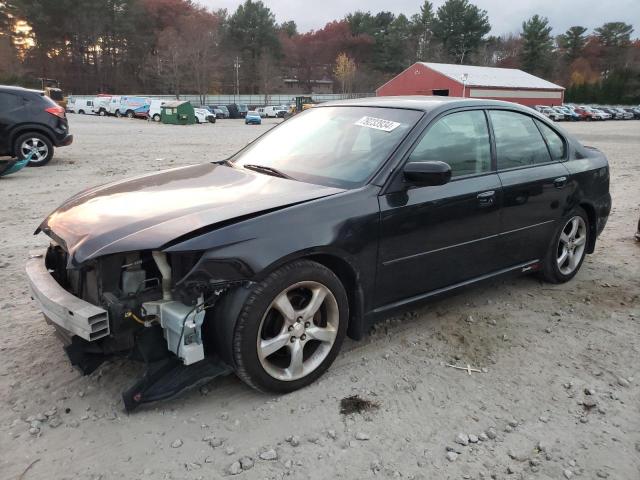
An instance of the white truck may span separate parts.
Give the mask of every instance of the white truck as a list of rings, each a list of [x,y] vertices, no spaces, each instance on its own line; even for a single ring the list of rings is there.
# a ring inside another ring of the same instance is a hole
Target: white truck
[[[86,114],[93,114],[94,99],[88,98],[78,98],[72,97],[68,99],[66,110],[71,113]]]
[[[120,103],[120,96],[100,96],[95,98],[94,102],[93,111],[96,114],[100,116],[115,115],[119,107]]]
[[[281,105],[279,106],[269,106],[258,108],[257,111],[262,118],[274,118],[278,117],[278,112],[287,112],[287,108]]]

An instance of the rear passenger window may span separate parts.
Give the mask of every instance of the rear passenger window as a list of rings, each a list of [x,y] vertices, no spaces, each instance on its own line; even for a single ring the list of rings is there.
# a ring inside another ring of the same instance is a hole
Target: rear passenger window
[[[23,105],[22,97],[15,95],[7,93],[0,93],[0,112],[7,112],[15,109]]]
[[[494,110],[489,112],[493,127],[495,139],[498,169],[502,170],[511,168],[527,166],[551,161],[548,149],[539,131],[531,117],[515,112]]]
[[[536,120],[537,125],[539,126],[542,133],[547,143],[553,160],[561,160],[565,158],[566,149],[564,140],[552,129],[542,122]]]
[[[489,135],[485,116],[482,111],[477,110],[450,114],[439,120],[430,128],[410,155],[409,161],[423,162],[430,161],[440,161],[448,163],[451,167],[453,176],[459,176],[487,172],[491,170],[491,159]]]

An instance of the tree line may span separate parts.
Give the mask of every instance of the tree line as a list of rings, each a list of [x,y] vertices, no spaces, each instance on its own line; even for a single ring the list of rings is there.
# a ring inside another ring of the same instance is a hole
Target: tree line
[[[241,93],[272,93],[282,90],[282,78],[295,79],[304,90],[311,93],[317,80],[333,80],[335,92],[370,92],[416,61],[440,62],[518,68],[565,86],[567,101],[615,103],[640,103],[640,40],[633,38],[633,26],[623,22],[609,22],[590,32],[583,26],[574,26],[554,37],[549,19],[536,15],[523,21],[519,34],[490,35],[491,25],[487,13],[468,0],[448,0],[436,10],[431,1],[424,1],[412,15],[355,11],[316,30],[300,33],[294,21],[277,22],[273,13],[262,1],[246,0],[235,11],[209,10],[190,0],[0,0],[0,82],[37,86],[38,77],[59,79],[65,91],[81,94],[108,92],[142,92],[150,94],[183,94],[232,93],[238,88]]]

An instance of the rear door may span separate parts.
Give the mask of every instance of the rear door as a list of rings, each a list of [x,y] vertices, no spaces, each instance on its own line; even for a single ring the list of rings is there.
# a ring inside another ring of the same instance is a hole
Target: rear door
[[[495,269],[495,242],[500,230],[501,185],[492,161],[490,137],[484,110],[467,110],[450,113],[432,122],[405,161],[444,161],[452,167],[452,179],[448,184],[437,186],[414,186],[399,177],[380,199],[381,225],[378,272],[376,286],[376,308],[402,301],[485,274]]]
[[[562,217],[569,194],[569,172],[563,164],[567,150],[566,142],[555,130],[540,120],[521,112],[505,110],[489,110],[489,117],[491,121],[495,144],[498,173],[502,185],[504,197],[502,211],[501,262],[504,267],[536,259],[541,259],[545,254],[557,223]]]
[[[24,104],[24,100],[22,96],[6,92],[0,92],[0,155],[12,155],[10,141],[10,132],[13,126],[25,120],[21,116],[19,110],[23,108]]]

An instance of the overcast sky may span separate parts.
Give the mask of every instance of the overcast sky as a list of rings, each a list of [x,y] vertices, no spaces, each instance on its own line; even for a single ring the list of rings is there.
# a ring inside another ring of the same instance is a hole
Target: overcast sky
[[[471,0],[474,4],[487,11],[493,29],[491,33],[497,35],[519,31],[523,20],[537,13],[547,17],[554,28],[554,34],[562,33],[570,26],[581,25],[591,29],[609,21],[622,21],[633,24],[635,28],[633,37],[640,37],[640,0]],[[276,14],[277,22],[293,20],[297,23],[299,31],[322,28],[329,21],[343,18],[347,13],[358,10],[376,12],[386,10],[397,14],[402,13],[408,16],[418,12],[422,0],[322,0],[318,1],[308,0],[262,0]],[[202,4],[214,9],[227,8],[231,14],[243,0],[197,0]],[[446,0],[433,0],[435,10]]]

